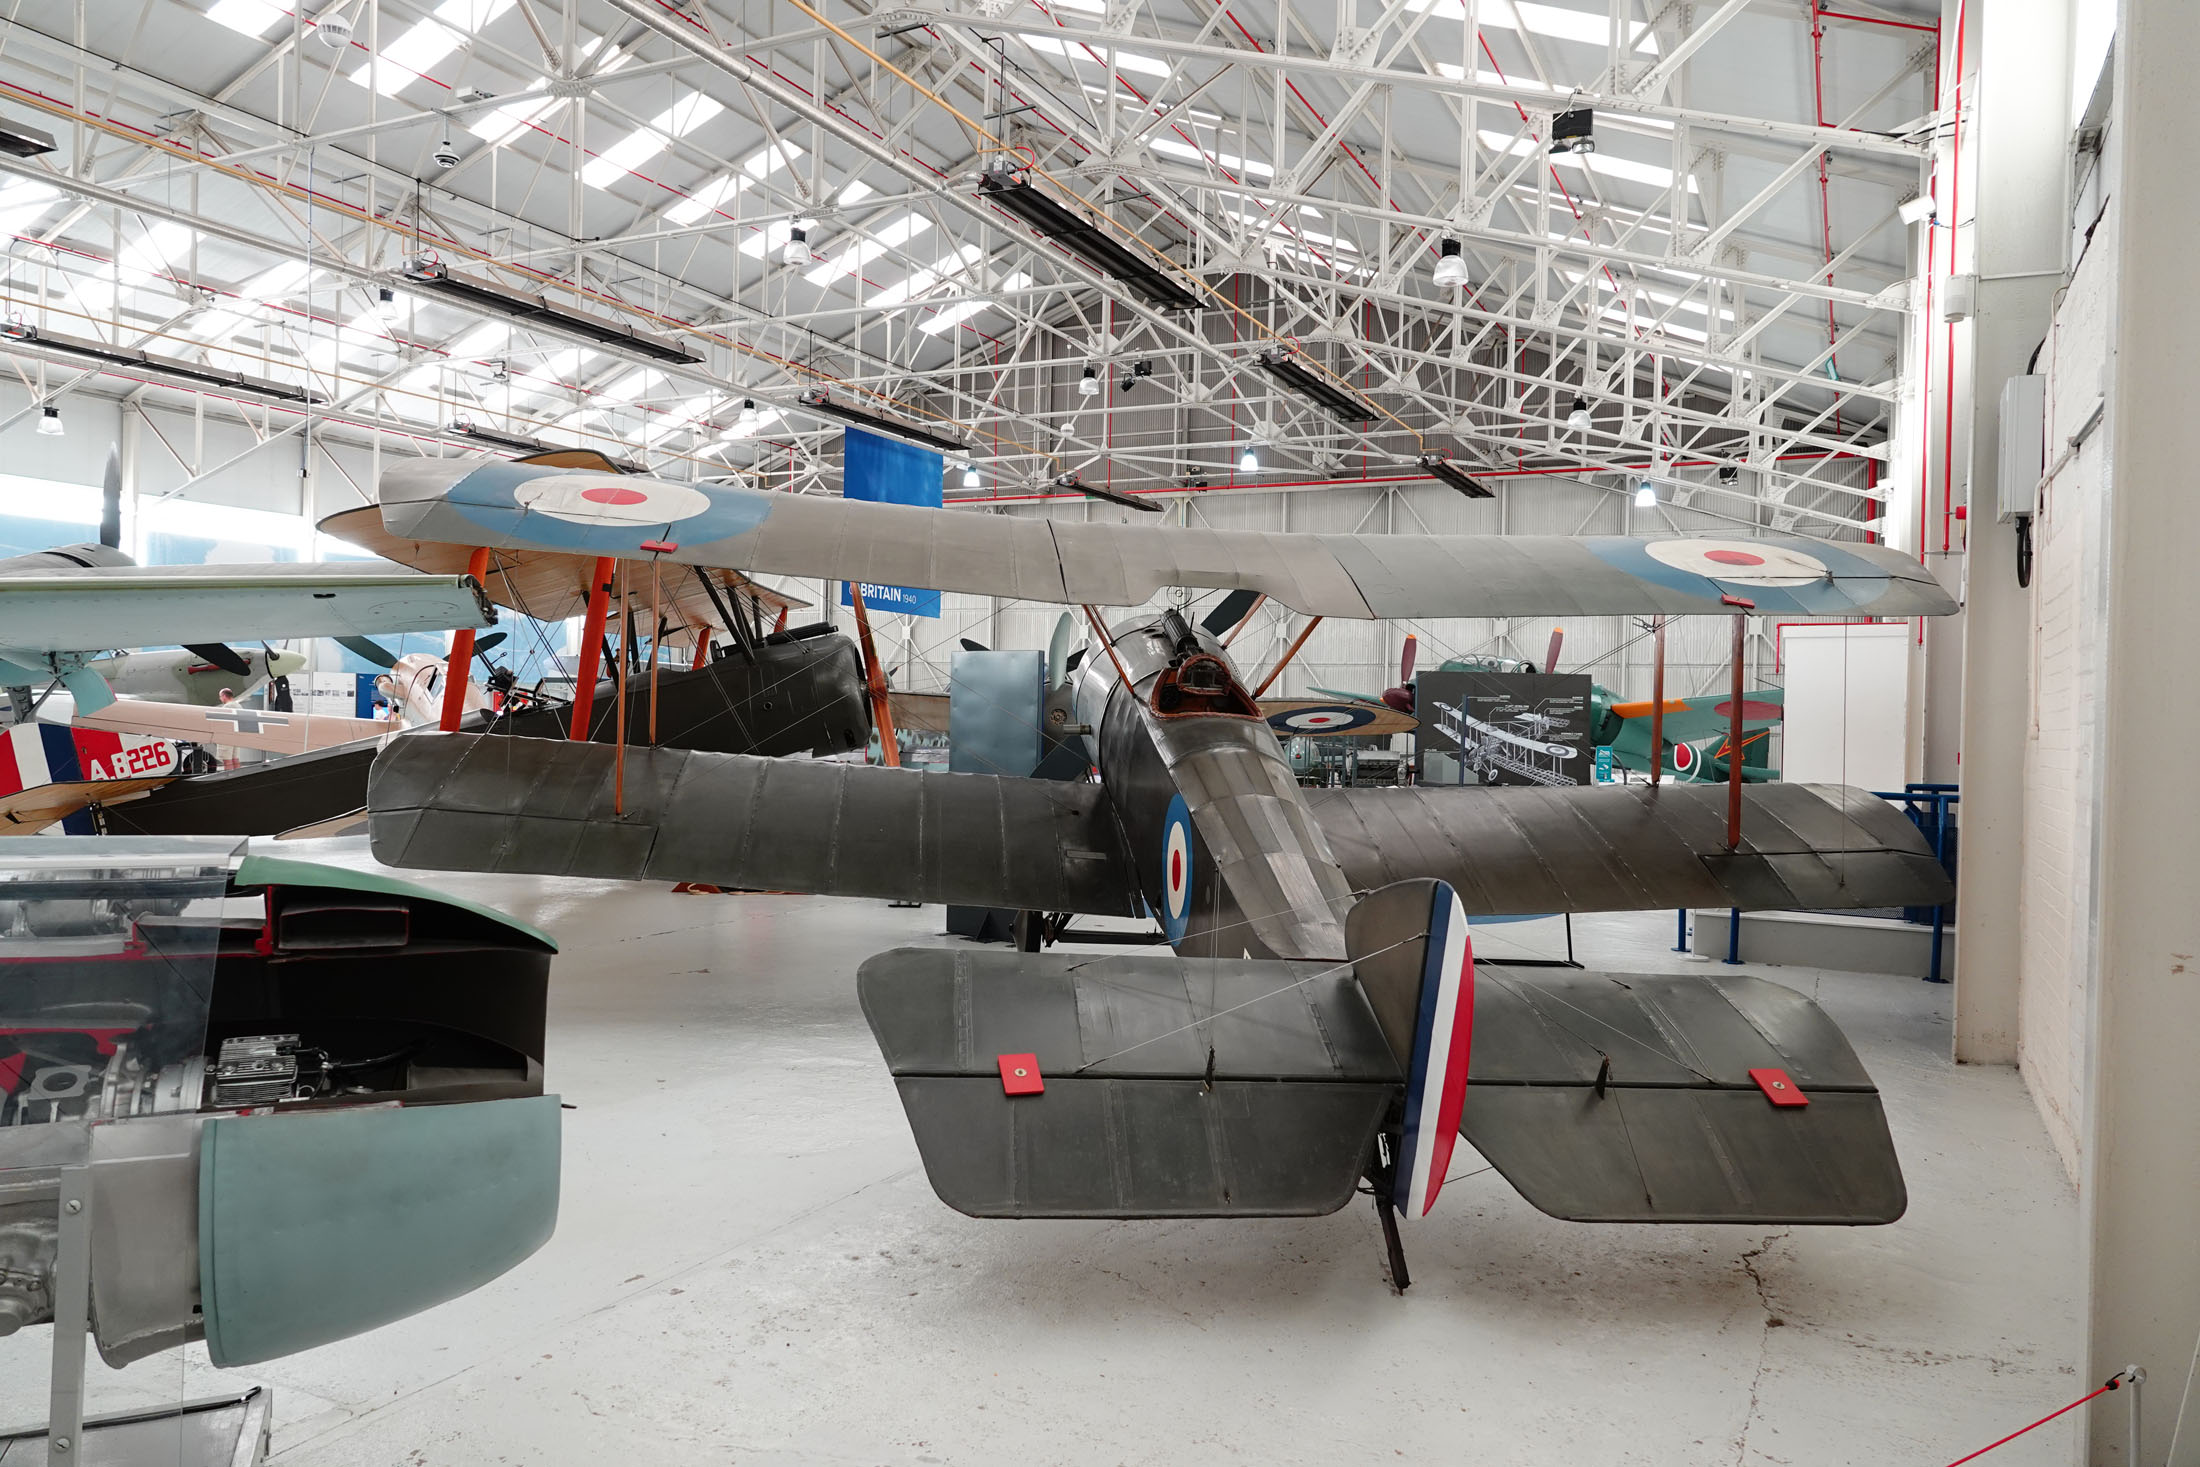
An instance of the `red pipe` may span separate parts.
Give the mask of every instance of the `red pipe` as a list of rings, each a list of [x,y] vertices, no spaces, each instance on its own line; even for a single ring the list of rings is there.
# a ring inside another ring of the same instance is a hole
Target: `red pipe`
[[[594,692],[600,669],[600,656],[613,574],[616,563],[612,557],[598,557],[594,564],[567,737],[573,741],[588,741]]]
[[[1962,75],[1965,47],[1966,1],[1959,4],[1955,58],[1953,103],[1954,123],[1951,136],[1949,233],[1951,277],[1955,272],[1960,189],[1960,148],[1962,121]],[[1943,554],[1951,547],[1953,467],[1952,447],[1955,362],[1954,345],[1954,322],[1946,326],[1945,351],[1947,358],[1944,412],[1943,471]]]
[[[1825,17],[1879,26],[1938,34],[1940,27],[1937,21],[1932,23],[1906,22],[1825,10],[1818,12]]]

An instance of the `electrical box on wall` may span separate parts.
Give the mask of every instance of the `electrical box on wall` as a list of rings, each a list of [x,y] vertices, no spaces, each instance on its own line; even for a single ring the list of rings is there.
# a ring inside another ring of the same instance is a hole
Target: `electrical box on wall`
[[[1953,323],[1964,321],[1972,316],[1976,308],[1978,277],[1974,274],[1956,274],[1948,277],[1943,281],[1941,303],[1941,317],[1944,322]]]
[[[2005,380],[2000,398],[1997,493],[1997,521],[2002,522],[2036,513],[2038,485],[2045,468],[2045,375],[2018,375]]]

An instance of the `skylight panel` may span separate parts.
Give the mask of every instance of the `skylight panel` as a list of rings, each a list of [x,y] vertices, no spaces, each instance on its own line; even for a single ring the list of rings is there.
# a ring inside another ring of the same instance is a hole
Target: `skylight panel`
[[[931,266],[918,270],[902,281],[882,288],[871,297],[867,304],[878,309],[888,309],[902,305],[936,287],[945,280],[966,270],[981,257],[982,252],[977,245],[964,245]]]
[[[637,367],[601,390],[599,396],[607,401],[630,404],[636,402],[667,380],[663,373],[653,368]]]
[[[265,0],[218,0],[207,13],[209,19],[241,34],[256,38],[263,36],[278,23],[290,21],[290,15],[283,9]]]
[[[938,335],[955,327],[967,319],[995,306],[998,302],[987,296],[980,295],[943,307],[936,315],[920,323],[920,330],[927,334]],[[1004,279],[999,287],[1003,292],[1024,289],[1032,283],[1029,274],[1017,272]]]
[[[1225,171],[1252,177],[1272,178],[1275,174],[1272,165],[1259,160],[1246,159],[1226,152],[1205,153],[1200,148],[1176,138],[1156,137],[1148,140],[1148,145],[1153,151],[1166,155],[1205,163],[1209,155]]]
[[[188,227],[178,223],[163,221],[153,225],[135,240],[124,245],[118,253],[116,263],[118,273],[123,280],[133,285],[146,286],[154,284],[160,277],[171,273],[188,248],[196,233]]]
[[[592,187],[605,188],[621,176],[628,174],[669,146],[674,139],[680,138],[724,111],[723,104],[698,92],[689,92],[646,124],[619,140],[583,168],[583,181]]]
[[[872,231],[871,238],[859,238],[827,261],[806,271],[804,278],[813,284],[822,285],[858,272],[868,264],[931,228],[930,220],[911,214],[905,214]]]
[[[778,169],[797,165],[804,155],[801,149],[790,144],[780,143],[763,148],[742,162],[737,172],[724,175],[701,186],[690,197],[666,210],[666,218],[677,225],[692,224],[742,192],[754,182],[760,182]]]
[[[1057,57],[1106,70],[1107,56],[1105,50],[1096,55],[1082,43],[1064,41],[1042,36],[1023,36],[1024,43],[1038,53]],[[1135,52],[1118,49],[1114,54],[1117,71],[1165,77],[1170,74],[1169,64],[1159,58]]]
[[[1479,0],[1479,24],[1482,29],[1507,29],[1605,48],[1609,43],[1609,18],[1604,14],[1535,3],[1531,0]],[[1437,19],[1464,21],[1465,7],[1461,0],[1407,0],[1413,10],[1430,10]],[[1656,39],[1646,28],[1632,53],[1653,56],[1659,54]],[[1630,34],[1635,28],[1627,22]]]
[[[502,323],[486,322],[472,329],[456,340],[449,349],[452,357],[461,359],[488,360],[502,356],[508,348],[512,330]]]
[[[58,191],[51,186],[28,179],[14,178],[0,185],[0,235],[14,235],[24,233],[50,210],[59,197]]]
[[[347,74],[358,85],[376,87],[384,95],[391,96],[425,75],[427,71],[512,7],[514,0],[442,0],[429,19],[420,20],[382,48],[378,60],[371,58]]]
[[[836,202],[841,207],[851,207],[874,195],[876,191],[873,187],[861,180],[855,180],[848,184],[837,197]]]

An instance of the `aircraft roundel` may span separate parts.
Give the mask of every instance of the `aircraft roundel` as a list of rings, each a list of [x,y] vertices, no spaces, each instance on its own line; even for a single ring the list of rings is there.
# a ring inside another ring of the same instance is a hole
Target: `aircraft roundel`
[[[1365,726],[1374,721],[1377,712],[1373,709],[1347,704],[1330,705],[1298,708],[1274,714],[1268,721],[1277,732],[1308,736],[1320,736],[1342,734]]]
[[[1183,797],[1179,794],[1172,797],[1164,827],[1161,880],[1162,891],[1161,918],[1165,933],[1172,945],[1180,943],[1184,938],[1190,914],[1194,859],[1191,816]]]
[[[578,524],[663,527],[693,518],[711,508],[708,496],[687,486],[642,479],[624,479],[619,476],[568,474],[520,485],[514,490],[513,499],[523,509]]]
[[[1766,587],[1795,587],[1823,580],[1830,573],[1827,564],[1816,556],[1790,547],[1761,541],[1686,539],[1648,542],[1644,548],[1651,557],[1662,564],[1732,584]]]
[[[1782,540],[1601,537],[1582,542],[1595,557],[1648,583],[1704,601],[1706,611],[1722,611],[1721,595],[1738,595],[1754,602],[1757,612],[1829,615],[1868,609],[1886,595],[1890,584],[1886,571],[1831,542],[1813,541],[1807,550]]]
[[[1677,773],[1686,774],[1692,771],[1698,761],[1698,755],[1692,746],[1684,743],[1671,745],[1673,766]]]
[[[643,477],[577,471],[549,466],[500,461],[481,464],[445,491],[445,504],[484,531],[484,543],[509,533],[553,549],[586,554],[645,558],[662,548],[642,549],[644,542],[670,541],[681,546],[731,539],[757,527],[771,514],[770,500],[763,493],[735,488],[702,488]]]

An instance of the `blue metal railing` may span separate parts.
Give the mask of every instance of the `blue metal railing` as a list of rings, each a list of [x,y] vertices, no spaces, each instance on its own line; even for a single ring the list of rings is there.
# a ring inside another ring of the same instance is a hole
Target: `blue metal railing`
[[[1910,819],[1927,836],[1935,859],[1953,878],[1954,874],[1949,848],[1952,809],[1960,800],[1960,786],[1952,783],[1907,783],[1901,793],[1876,792],[1879,798],[1903,804]],[[1941,983],[1950,981],[1943,973],[1943,943],[1949,904],[1943,903],[1933,908],[1931,959],[1927,981]]]
[[[1954,878],[1954,864],[1950,851],[1952,809],[1960,800],[1960,785],[1949,783],[1913,782],[1906,785],[1901,793],[1875,792],[1876,797],[1902,804],[1908,817],[1927,836],[1935,859]],[[1944,903],[1931,909],[1932,938],[1928,982],[1942,983],[1950,981],[1943,973],[1943,951],[1946,921],[1951,904]],[[1726,964],[1739,964],[1740,909],[1730,909]],[[1674,951],[1686,952],[1689,948],[1688,908],[1677,909],[1677,937]]]

